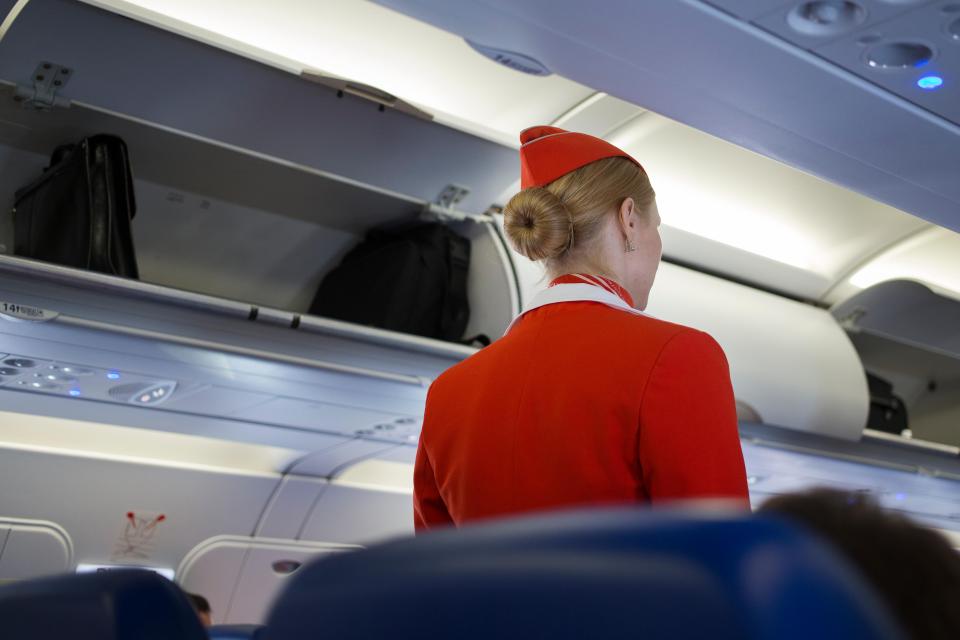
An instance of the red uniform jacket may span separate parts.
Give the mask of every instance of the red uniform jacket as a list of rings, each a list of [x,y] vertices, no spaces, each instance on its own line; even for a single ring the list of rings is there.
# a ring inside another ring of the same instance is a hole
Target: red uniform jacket
[[[748,499],[746,478],[737,429],[735,404],[726,357],[718,344],[704,332],[651,318],[633,310],[629,295],[614,283],[589,276],[570,275],[554,281],[544,304],[521,315],[504,337],[441,375],[429,389],[414,475],[415,526],[418,530],[504,515],[566,507],[698,497]],[[585,278],[604,286],[585,285]]]

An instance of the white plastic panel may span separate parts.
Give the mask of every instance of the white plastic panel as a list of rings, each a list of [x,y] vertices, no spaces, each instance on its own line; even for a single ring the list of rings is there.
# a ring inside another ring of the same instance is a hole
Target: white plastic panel
[[[519,308],[516,287],[508,260],[507,249],[490,224],[477,224],[467,223],[456,230],[471,240],[471,255],[467,286],[470,317],[464,336],[468,339],[480,334],[486,335],[492,339],[500,335],[506,328]]]
[[[272,603],[294,574],[278,572],[273,566],[276,562],[304,564],[328,554],[342,552],[344,548],[331,545],[314,545],[298,542],[284,542],[270,543],[254,541],[250,546],[226,619],[227,624],[260,624],[264,623]]]
[[[249,546],[247,540],[241,539],[218,540],[214,542],[205,541],[187,555],[177,571],[177,581],[186,591],[201,595],[207,599],[211,606],[211,617],[214,624],[222,624],[226,622],[231,600],[241,574]]]
[[[334,482],[323,493],[314,508],[301,536],[305,540],[358,544],[369,544],[400,536],[413,534],[413,504],[411,493],[380,491],[339,485]]]
[[[947,530],[960,531],[960,490],[959,475],[953,479],[936,478],[918,472],[905,464],[901,470],[895,464],[887,468],[858,462],[857,457],[848,455],[836,459],[757,444],[745,440],[742,444],[749,479],[752,504],[757,506],[770,496],[824,486],[847,490],[868,492],[878,499],[884,507],[903,513],[924,524]]]
[[[748,19],[753,19],[769,13],[779,7],[788,4],[792,4],[791,0],[707,0],[712,4],[722,8],[740,17]]]
[[[286,475],[263,515],[256,531],[257,537],[296,539],[299,534],[311,510],[328,483],[325,479],[292,475]]]
[[[4,486],[2,516],[56,521],[68,531],[74,543],[76,562],[98,564],[131,564],[175,568],[184,555],[201,540],[223,533],[248,535],[254,531],[258,520],[279,481],[279,474],[209,466],[193,463],[162,462],[143,458],[75,452],[52,445],[9,444],[4,446],[0,441],[0,486]],[[131,530],[129,513],[150,523],[162,516],[152,527],[142,527],[139,522]],[[135,430],[130,431],[150,435],[164,435]],[[189,447],[183,447],[180,454],[190,453]]]
[[[192,0],[88,0],[92,3],[298,74],[306,68],[372,85],[421,106],[442,122],[518,147],[518,132],[533,123],[548,122],[593,93],[589,89],[560,77],[534,77],[488,62],[457,37],[378,6],[358,0],[319,3],[301,0],[237,1],[231,3],[230,20],[225,20],[219,4]]]
[[[956,446],[960,446],[960,375],[950,381],[939,381],[935,391],[929,391],[914,405],[910,409],[910,427],[916,437]]]
[[[840,302],[862,290],[887,280],[908,279],[925,283],[945,295],[960,298],[960,262],[955,258],[960,252],[960,234],[941,228],[935,227],[922,232],[888,249],[856,270],[847,281],[842,283],[831,296],[829,302]]]
[[[4,545],[0,542],[0,582],[26,579],[59,574],[72,569],[73,551],[71,542],[64,529],[48,523],[23,523],[11,522],[7,525],[4,519],[0,517],[0,524],[6,524],[9,534]]]
[[[414,462],[416,449],[412,447],[403,447],[402,456],[398,459],[385,459],[391,456],[378,457],[362,461],[345,468],[342,472],[338,473],[334,481],[339,486],[346,486],[376,490],[389,491],[411,495],[414,489]]]
[[[635,156],[650,174],[664,228],[664,253],[668,256],[803,297],[816,300],[860,262],[882,248],[929,225],[913,216],[696,130],[651,113],[644,113],[607,137]]]
[[[262,624],[273,600],[294,573],[278,572],[274,567],[275,562],[304,563],[323,555],[351,550],[351,546],[258,538],[220,536],[204,541],[190,552],[179,568],[179,584],[188,591],[201,594],[210,600],[214,624]]]
[[[339,446],[312,453],[299,460],[288,469],[289,473],[307,476],[329,477],[336,473],[339,469],[357,461],[383,454],[397,448],[396,444],[356,439],[347,442]]]
[[[599,91],[560,116],[550,124],[572,131],[581,132],[600,137],[604,137],[642,113],[643,109],[631,103],[603,93]]]
[[[866,421],[869,402],[865,376],[857,354],[844,332],[827,311],[669,264],[662,264],[650,298],[648,313],[662,319],[692,326],[710,333],[725,349],[737,398],[755,408],[765,423],[853,440],[858,439]]]

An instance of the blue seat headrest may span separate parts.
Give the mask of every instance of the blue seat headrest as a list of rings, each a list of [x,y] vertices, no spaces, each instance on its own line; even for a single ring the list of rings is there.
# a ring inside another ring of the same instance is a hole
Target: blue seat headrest
[[[382,637],[399,638],[442,637],[469,639],[632,637],[641,638],[778,639],[842,638],[846,640],[892,640],[901,636],[872,593],[833,550],[785,522],[743,514],[709,514],[632,508],[588,511],[520,519],[440,532],[384,544],[367,550],[330,556],[302,568],[273,606],[262,640],[294,640],[311,637],[343,639]]]
[[[263,626],[251,624],[225,624],[221,625],[213,625],[208,630],[210,640],[259,640]]]
[[[14,583],[0,587],[0,637],[13,640],[205,640],[206,634],[190,602],[176,585],[153,572],[131,569],[76,575],[66,575]]]

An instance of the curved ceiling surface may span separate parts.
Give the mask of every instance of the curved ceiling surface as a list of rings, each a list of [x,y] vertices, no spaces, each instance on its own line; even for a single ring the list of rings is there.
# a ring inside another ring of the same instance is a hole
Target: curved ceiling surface
[[[832,304],[879,280],[905,277],[921,280],[948,292],[960,292],[960,270],[951,261],[960,247],[960,237],[897,209],[766,157],[556,75],[539,78],[500,66],[476,53],[461,38],[370,2],[351,0],[334,2],[233,0],[227,13],[218,0],[86,0],[94,4],[295,73],[315,70],[376,86],[432,112],[440,122],[515,147],[518,131],[533,123],[548,122],[605,137],[640,158],[653,179],[664,224],[665,255],[793,295]],[[764,13],[749,3],[736,11]],[[504,185],[507,198],[517,185]],[[792,3],[778,2],[778,10]]]
[[[508,145],[517,146],[517,132],[532,122],[547,122],[593,93],[589,88],[558,76],[536,77],[493,64],[475,52],[460,38],[364,0],[342,0],[319,2],[312,0],[138,0],[85,0],[89,3],[298,74],[311,70],[368,84],[393,94],[431,113],[438,121]]]

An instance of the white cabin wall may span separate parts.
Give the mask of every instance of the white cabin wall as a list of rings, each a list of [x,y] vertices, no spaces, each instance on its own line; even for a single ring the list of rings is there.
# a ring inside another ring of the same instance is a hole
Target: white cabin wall
[[[285,453],[275,458],[268,447],[222,442],[196,436],[185,436],[25,415],[4,413],[0,439],[0,517],[50,521],[64,528],[74,547],[74,560],[78,563],[141,564],[175,569],[185,554],[202,540],[221,534],[250,535],[280,480],[280,473],[268,469],[282,463]],[[127,525],[127,512],[139,514],[162,514],[167,517],[157,525],[154,536],[138,545],[138,554],[121,552]],[[34,432],[43,434],[43,438],[33,437]]]
[[[960,446],[960,380],[939,385],[935,390],[924,393],[909,410],[910,428],[915,438],[957,446]]]
[[[272,602],[296,571],[278,571],[278,561],[292,567],[291,563],[305,564],[324,555],[349,551],[356,548],[351,546],[232,536],[219,536],[202,542],[188,554],[178,569],[179,583],[187,591],[203,595],[211,604],[211,616],[214,624],[264,624]]]

